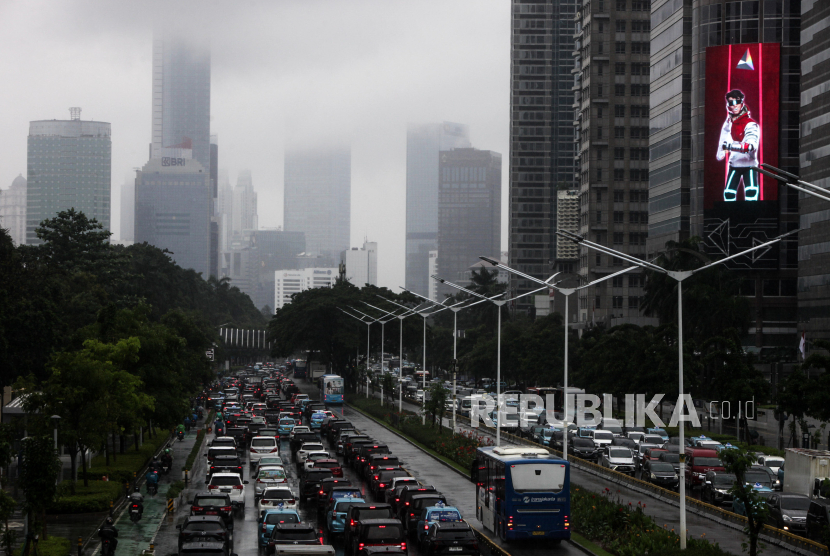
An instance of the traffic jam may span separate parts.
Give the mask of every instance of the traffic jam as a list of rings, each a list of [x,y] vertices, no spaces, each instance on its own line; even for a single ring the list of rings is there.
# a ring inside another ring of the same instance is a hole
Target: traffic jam
[[[406,554],[411,550],[430,555],[479,556],[478,540],[458,508],[450,505],[444,495],[432,486],[417,482],[387,446],[356,430],[350,422],[300,391],[283,370],[265,366],[227,379],[209,393],[208,405],[218,413],[205,449],[206,467],[205,488],[187,500],[190,514],[177,526],[179,555],[204,556],[250,553],[255,548],[260,555],[345,555]]]

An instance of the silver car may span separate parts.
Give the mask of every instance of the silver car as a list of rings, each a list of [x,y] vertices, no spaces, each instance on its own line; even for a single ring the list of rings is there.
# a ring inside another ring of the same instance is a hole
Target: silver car
[[[278,486],[287,485],[287,474],[284,468],[280,466],[273,466],[264,466],[259,468],[255,481],[255,497],[257,501],[266,488]]]
[[[608,446],[604,450],[600,459],[600,465],[607,468],[618,471],[625,474],[634,475],[636,467],[634,457],[632,451],[628,448],[620,446]]]

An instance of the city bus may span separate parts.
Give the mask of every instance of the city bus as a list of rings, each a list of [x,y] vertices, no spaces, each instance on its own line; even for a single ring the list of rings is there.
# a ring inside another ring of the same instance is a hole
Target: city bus
[[[292,361],[292,365],[293,375],[294,378],[305,378],[306,376],[307,361],[302,359],[297,359]]]
[[[344,382],[343,378],[337,375],[324,375],[319,378],[320,392],[320,399],[328,404],[342,404],[344,401]]]
[[[541,538],[557,543],[564,539],[570,539],[570,471],[568,462],[552,455],[545,448],[523,447],[488,447],[478,448],[471,466],[471,479],[476,485],[476,516],[485,528],[496,534],[504,541]]]

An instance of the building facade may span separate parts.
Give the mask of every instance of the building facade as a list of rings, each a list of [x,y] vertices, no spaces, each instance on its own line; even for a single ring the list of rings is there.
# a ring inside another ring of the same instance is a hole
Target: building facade
[[[346,279],[358,288],[362,288],[367,284],[377,286],[378,282],[377,277],[377,243],[365,241],[362,248],[355,248],[341,252],[340,261],[345,264],[346,270]]]
[[[133,242],[135,237],[134,228],[135,224],[134,220],[135,212],[135,180],[127,178],[121,186],[120,217],[120,240],[123,242]]]
[[[509,266],[543,280],[552,273],[556,258],[556,192],[559,185],[573,186],[576,174],[574,136],[574,60],[571,53],[575,50],[574,17],[581,6],[580,0],[512,0],[511,43],[511,88],[509,206]],[[525,293],[536,289],[531,281],[514,277],[510,277],[513,294]],[[532,299],[525,297],[516,302],[519,309],[530,310],[533,305]]]
[[[580,229],[579,223],[580,219],[579,191],[575,189],[557,191],[557,223],[558,229],[578,234]],[[579,250],[576,244],[557,235],[556,242],[556,250],[557,270],[569,274],[575,274],[579,257]]]
[[[468,126],[449,122],[424,124],[410,124],[407,129],[406,196],[406,257],[405,288],[427,297],[430,287],[429,270],[429,252],[436,249],[438,228],[439,152],[459,148],[471,147]]]
[[[211,55],[208,41],[201,37],[189,36],[170,28],[156,30],[153,37],[152,135],[151,156],[156,159],[163,156],[162,149],[178,147],[192,148],[193,156],[207,173],[210,168],[210,109]]]
[[[441,152],[439,170],[440,177],[438,207],[437,267],[441,277],[463,286],[469,283],[469,268],[480,261],[479,256],[499,257],[501,252],[501,155],[495,152],[466,148]],[[437,287],[438,299],[443,299],[446,294],[456,294],[457,290],[440,283]]]
[[[193,269],[207,280],[210,270],[210,233],[212,210],[212,191],[209,173],[196,159],[163,157],[151,159],[137,174],[135,185],[135,243],[146,242],[161,249],[168,249],[174,262],[185,269]]]
[[[26,232],[27,180],[21,174],[13,180],[9,189],[0,192],[0,227],[7,230],[15,246],[25,244]]]
[[[581,69],[580,86],[576,100],[579,106],[576,122],[579,151],[580,234],[591,240],[637,257],[645,257],[648,228],[648,178],[650,13],[648,0],[622,0],[592,1],[584,0],[577,26],[577,43],[575,51]],[[579,319],[583,322],[616,319],[638,322],[640,300],[643,296],[644,274],[634,271],[617,279],[578,292]],[[581,280],[586,283],[621,269],[623,264],[620,259],[580,248],[578,271]]]
[[[328,266],[333,266],[339,258],[339,254],[350,247],[350,210],[351,164],[350,147],[333,148],[289,149],[285,153],[284,176],[284,230],[304,232],[306,240],[306,249],[308,253],[322,256],[330,260]]]
[[[233,193],[233,229],[234,233],[240,233],[246,230],[255,230],[258,228],[257,195],[253,187],[252,178],[250,170],[244,170],[239,173],[237,183]]]
[[[830,3],[812,0],[801,0],[801,49],[800,176],[802,180],[830,189],[830,69],[830,59],[826,56],[830,49]],[[830,339],[830,247],[830,203],[802,194],[799,199],[800,223],[798,258],[798,332],[804,332],[807,340]]]
[[[332,287],[338,277],[338,268],[325,268],[313,267],[300,270],[281,270],[274,273],[275,278],[274,303],[276,310],[291,302],[291,295],[310,289],[325,287]]]
[[[73,208],[102,224],[105,230],[110,230],[111,176],[111,123],[92,121],[81,121],[80,116],[81,108],[71,108],[71,120],[44,120],[31,122],[27,144],[27,204],[26,244],[39,244],[35,231],[42,221],[53,217],[59,212]]]

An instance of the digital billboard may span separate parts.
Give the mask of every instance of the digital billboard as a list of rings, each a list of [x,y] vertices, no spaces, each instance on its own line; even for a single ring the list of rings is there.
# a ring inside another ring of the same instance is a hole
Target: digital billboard
[[[778,182],[753,170],[763,163],[778,166],[780,43],[752,43],[710,47],[706,49],[704,134],[704,233],[707,245],[725,255],[731,255],[778,235]],[[735,261],[732,266],[748,266],[766,268],[777,265],[777,249],[753,255],[745,261]]]

